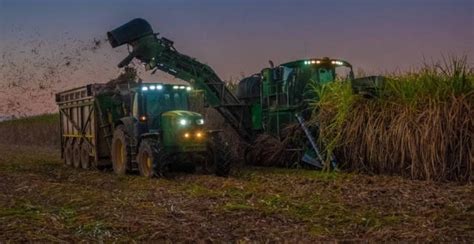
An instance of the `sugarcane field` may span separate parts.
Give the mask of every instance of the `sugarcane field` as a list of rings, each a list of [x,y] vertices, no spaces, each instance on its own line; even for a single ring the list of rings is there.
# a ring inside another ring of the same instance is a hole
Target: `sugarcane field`
[[[105,242],[226,243],[417,242],[470,243],[474,240],[474,42],[474,2],[466,0],[452,1],[431,0],[373,1],[248,0],[114,1],[0,0],[0,243],[36,242],[47,243]]]

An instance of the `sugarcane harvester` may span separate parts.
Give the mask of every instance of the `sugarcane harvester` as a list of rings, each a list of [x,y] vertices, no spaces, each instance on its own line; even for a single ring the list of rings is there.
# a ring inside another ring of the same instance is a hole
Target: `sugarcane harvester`
[[[194,88],[202,90],[209,105],[216,109],[240,136],[245,141],[251,145],[259,135],[266,133],[276,137],[280,137],[282,128],[292,123],[300,123],[306,134],[308,141],[304,146],[303,161],[313,165],[321,167],[323,158],[316,146],[312,137],[312,131],[305,127],[304,121],[310,113],[307,104],[307,99],[311,97],[307,91],[310,82],[326,83],[336,80],[336,69],[340,67],[348,68],[347,79],[354,79],[351,65],[345,61],[326,58],[316,59],[299,60],[274,67],[266,68],[260,73],[244,79],[239,84],[238,94],[234,95],[226,86],[224,81],[207,65],[200,62],[193,58],[180,53],[174,48],[172,41],[155,33],[148,22],[142,19],[135,19],[107,33],[109,42],[113,48],[126,44],[132,47],[129,55],[119,63],[118,67],[126,67],[134,58],[144,63],[147,70],[155,71],[160,70],[177,78],[191,83]]]

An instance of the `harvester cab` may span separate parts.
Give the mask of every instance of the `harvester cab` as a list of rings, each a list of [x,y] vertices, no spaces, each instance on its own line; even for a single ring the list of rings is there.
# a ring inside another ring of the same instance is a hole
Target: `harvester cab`
[[[237,97],[250,106],[252,127],[256,134],[260,134],[264,133],[283,140],[289,136],[287,128],[294,124],[299,124],[306,138],[306,143],[295,145],[293,149],[303,152],[301,160],[320,169],[328,157],[322,155],[322,150],[318,149],[314,135],[318,135],[318,130],[317,126],[308,127],[305,122],[310,118],[312,110],[308,105],[308,101],[315,99],[316,94],[310,87],[322,85],[335,81],[350,82],[354,79],[352,65],[345,60],[325,58],[317,58],[293,61],[274,67],[270,60],[270,67],[264,69],[259,73],[243,79],[239,84]],[[331,158],[332,167],[335,167],[335,160]]]
[[[319,85],[333,82],[337,80],[344,81],[350,81],[354,79],[352,65],[346,61],[326,57],[310,59],[299,60],[282,64],[276,67],[271,67],[263,69],[260,73],[243,79],[240,82],[237,96],[247,104],[250,104],[253,124],[253,129],[258,131],[260,130],[277,137],[281,137],[282,129],[286,126],[297,121],[295,114],[301,114],[304,119],[308,119],[310,115],[307,104],[309,99],[313,99],[316,94],[308,89],[313,85]]]

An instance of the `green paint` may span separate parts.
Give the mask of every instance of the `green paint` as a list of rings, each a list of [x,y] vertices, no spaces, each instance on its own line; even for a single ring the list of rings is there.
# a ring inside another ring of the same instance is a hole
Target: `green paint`
[[[255,130],[261,130],[262,128],[262,108],[261,104],[253,104],[251,107],[252,124],[252,128]]]

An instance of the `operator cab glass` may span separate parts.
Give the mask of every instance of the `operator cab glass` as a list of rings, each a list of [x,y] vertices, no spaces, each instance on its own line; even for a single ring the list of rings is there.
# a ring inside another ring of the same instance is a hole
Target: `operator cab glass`
[[[326,84],[335,81],[341,81],[354,79],[353,78],[352,66],[348,63],[343,61],[324,59],[315,61],[317,62],[309,61],[304,62],[303,70],[307,70],[302,73],[310,73],[310,80],[319,84]]]
[[[159,116],[161,113],[174,110],[188,110],[188,96],[185,91],[181,90],[168,90],[170,91],[157,92],[153,92],[153,91],[145,93],[143,95],[146,105],[146,110],[148,115],[155,116],[155,115]]]
[[[320,82],[318,83],[324,84],[328,83],[334,80],[335,78],[335,73],[333,68],[329,67],[329,68],[324,67],[320,67],[314,70],[313,71],[313,80],[317,80]]]
[[[147,121],[141,121],[147,123],[150,129],[159,128],[160,124],[160,117],[164,112],[179,110],[189,110],[189,105],[188,100],[189,94],[188,94],[191,89],[189,86],[180,86],[168,84],[150,84],[147,83],[140,86],[134,98],[133,116],[139,119],[144,116]]]

